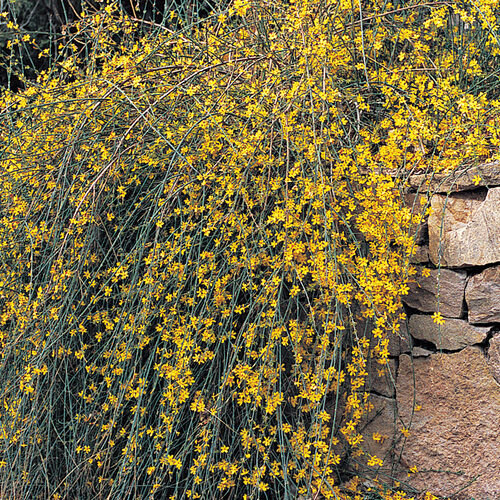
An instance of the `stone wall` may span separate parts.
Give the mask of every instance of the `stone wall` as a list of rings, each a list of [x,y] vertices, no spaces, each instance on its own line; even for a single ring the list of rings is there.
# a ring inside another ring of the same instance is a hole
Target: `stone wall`
[[[406,198],[408,204],[419,210],[421,197],[426,196],[432,209],[427,221],[418,231],[414,263],[417,270],[415,281],[404,301],[408,319],[400,339],[391,339],[390,359],[381,378],[379,365],[370,369],[372,400],[375,406],[365,430],[365,436],[376,436],[365,443],[368,450],[392,464],[392,469],[383,471],[420,491],[430,490],[437,495],[454,499],[500,500],[500,164],[492,163],[456,172],[453,176],[435,176],[415,175],[410,178]],[[446,321],[440,326],[431,317],[438,310]],[[408,472],[412,466],[417,466],[417,472]],[[404,431],[408,427],[411,431],[407,437]]]

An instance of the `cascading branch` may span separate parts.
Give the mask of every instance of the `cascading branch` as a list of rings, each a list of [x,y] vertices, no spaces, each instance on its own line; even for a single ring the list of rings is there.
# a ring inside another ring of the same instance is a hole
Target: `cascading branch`
[[[371,407],[366,385],[367,358],[386,364],[389,337],[397,334],[403,317],[401,301],[413,272],[409,262],[420,217],[404,206],[401,195],[407,173],[420,169],[443,172],[464,163],[494,158],[500,142],[498,85],[492,76],[499,53],[497,33],[498,1],[415,3],[235,0],[230,9],[177,32],[166,29],[138,38],[135,24],[110,5],[95,14],[83,13],[57,65],[16,95],[5,91],[1,99],[0,278],[1,399],[0,416],[0,496],[7,498],[338,498],[363,498],[362,481],[349,479],[349,456],[389,482],[390,462],[364,452],[361,423]],[[401,499],[406,494],[372,486],[372,498]],[[359,324],[373,325],[365,335]]]

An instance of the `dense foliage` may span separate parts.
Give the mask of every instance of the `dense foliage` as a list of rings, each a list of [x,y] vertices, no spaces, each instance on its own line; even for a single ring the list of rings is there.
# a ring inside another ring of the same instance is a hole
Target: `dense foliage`
[[[362,435],[362,423],[371,406],[366,384],[368,357],[387,365],[389,336],[397,335],[403,318],[401,301],[414,271],[410,265],[415,229],[427,207],[404,207],[402,193],[407,175],[417,170],[441,172],[496,157],[499,145],[497,0],[450,2],[406,2],[322,0],[235,0],[229,9],[177,30],[159,29],[139,37],[136,22],[109,4],[98,12],[81,13],[55,62],[21,93],[4,92],[0,104],[0,347],[0,497],[5,498],[316,498],[408,498],[391,483],[391,462],[364,452],[365,441],[384,437]],[[18,41],[31,39],[4,16]],[[369,489],[359,477],[379,475]],[[409,422],[400,422],[401,439],[408,433]]]

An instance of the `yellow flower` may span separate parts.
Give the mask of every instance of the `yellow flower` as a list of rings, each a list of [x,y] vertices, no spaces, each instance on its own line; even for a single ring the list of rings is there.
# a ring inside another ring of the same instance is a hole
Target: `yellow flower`
[[[434,496],[432,493],[428,492],[426,492],[424,500],[438,500],[438,497]]]
[[[427,277],[431,276],[430,275],[430,269],[428,268],[423,268],[422,271],[422,276]]]
[[[432,316],[433,322],[439,325],[443,325],[445,322],[445,321],[440,312],[435,312]]]
[[[235,0],[230,12],[233,14],[236,14],[242,16],[246,15],[247,12],[250,7],[250,4],[248,0]]]
[[[383,466],[383,460],[374,455],[372,456],[370,456],[370,458],[367,463],[368,466]]]

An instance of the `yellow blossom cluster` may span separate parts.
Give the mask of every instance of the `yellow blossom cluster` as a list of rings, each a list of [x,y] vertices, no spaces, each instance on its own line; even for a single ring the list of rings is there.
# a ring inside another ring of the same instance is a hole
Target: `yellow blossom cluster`
[[[373,469],[388,466],[377,456],[364,453],[361,423],[372,407],[366,383],[368,358],[387,363],[389,341],[404,319],[401,300],[415,271],[410,266],[415,230],[423,217],[405,207],[402,194],[408,174],[418,170],[444,172],[464,163],[497,158],[500,141],[500,102],[490,81],[491,68],[500,53],[496,35],[499,17],[498,0],[437,3],[327,0],[235,0],[228,9],[198,24],[139,36],[136,23],[111,5],[84,15],[71,27],[74,38],[57,65],[17,94],[5,91],[0,98],[0,378],[0,496],[7,498],[323,498],[360,499],[362,484],[355,478],[341,485],[342,465],[351,456]],[[380,487],[386,500],[408,498],[396,486],[393,494]]]

